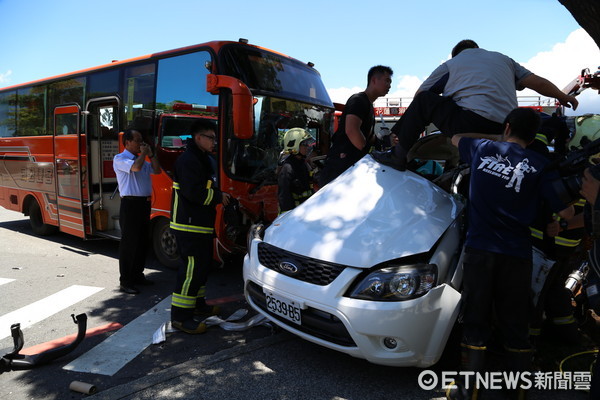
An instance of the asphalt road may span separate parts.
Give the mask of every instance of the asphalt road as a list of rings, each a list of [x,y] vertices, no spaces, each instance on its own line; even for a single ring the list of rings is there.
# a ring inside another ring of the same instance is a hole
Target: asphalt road
[[[443,399],[442,389],[424,390],[417,385],[422,369],[382,367],[311,344],[283,331],[260,325],[243,331],[228,331],[216,326],[203,335],[189,335],[178,332],[168,333],[164,343],[148,346],[112,375],[68,370],[63,367],[83,359],[112,338],[122,338],[118,332],[135,324],[142,315],[155,312],[171,293],[176,274],[149,257],[146,274],[157,283],[144,289],[137,297],[118,292],[117,243],[109,240],[86,241],[64,234],[41,238],[33,234],[26,219],[20,214],[0,209],[0,300],[0,319],[19,310],[33,310],[32,306],[45,299],[54,299],[43,304],[40,320],[28,323],[28,314],[21,314],[19,322],[24,325],[25,348],[45,344],[75,333],[77,329],[70,314],[87,313],[88,329],[103,328],[100,333],[87,338],[71,353],[49,364],[23,371],[11,371],[0,374],[0,398],[17,400],[34,399],[53,400],[89,398],[100,399],[312,399]],[[249,309],[242,296],[241,265],[227,265],[221,269],[215,269],[209,282],[207,298],[221,303],[222,315],[227,316],[240,309]],[[535,390],[530,399],[586,399],[586,393],[566,390]],[[88,295],[80,299],[65,295],[71,302],[61,306],[54,296],[75,287],[90,290]],[[88,382],[97,388],[97,393],[92,396],[69,390],[72,381]],[[437,373],[454,368],[457,355],[451,351],[432,370]],[[5,355],[13,346],[8,331],[1,331],[0,347]],[[143,342],[143,334],[138,331],[127,336],[128,344],[140,334],[139,342]],[[501,398],[499,392],[491,392],[489,398]],[[149,327],[144,334],[154,333],[155,327]],[[245,320],[256,314],[250,310]]]

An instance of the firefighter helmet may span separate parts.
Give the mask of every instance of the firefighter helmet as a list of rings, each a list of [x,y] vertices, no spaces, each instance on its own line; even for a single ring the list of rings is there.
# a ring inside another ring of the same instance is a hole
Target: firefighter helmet
[[[283,141],[284,148],[283,149],[283,153],[294,154],[298,154],[299,152],[300,144],[305,144],[310,146],[314,143],[314,139],[310,135],[308,132],[301,128],[292,128],[285,133]]]

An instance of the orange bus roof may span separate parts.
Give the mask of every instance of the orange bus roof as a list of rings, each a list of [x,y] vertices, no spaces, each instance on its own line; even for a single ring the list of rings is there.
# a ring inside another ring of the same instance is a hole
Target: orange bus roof
[[[196,49],[207,47],[211,48],[214,50],[220,48],[226,44],[241,43],[233,41],[212,41],[208,42],[169,50],[123,60],[115,60],[110,63],[62,74],[36,80],[0,88],[0,91],[15,89],[21,87],[30,86],[44,82],[51,81],[70,76],[73,76],[116,66],[154,58],[162,57],[174,54],[190,52]],[[242,43],[242,44],[275,53],[288,58],[292,58],[291,57],[270,49],[246,43]]]

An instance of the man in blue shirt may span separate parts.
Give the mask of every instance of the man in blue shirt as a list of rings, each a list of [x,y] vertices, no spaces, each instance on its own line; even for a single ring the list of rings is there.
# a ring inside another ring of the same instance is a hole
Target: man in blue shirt
[[[559,175],[555,172],[544,171],[548,160],[541,155],[526,148],[534,139],[540,123],[539,114],[531,108],[516,108],[509,113],[504,122],[503,142],[456,135],[452,137],[452,143],[459,148],[461,159],[471,165],[468,211],[468,228],[464,251],[463,272],[462,313],[463,331],[461,347],[461,368],[466,371],[482,372],[485,351],[492,332],[492,316],[496,316],[506,350],[511,360],[511,366],[520,372],[527,371],[531,362],[531,349],[528,329],[530,302],[532,263],[532,247],[529,227],[536,214],[537,207],[543,197],[555,212],[565,218],[570,218],[572,210],[558,200],[550,183]],[[451,398],[465,398],[464,386],[459,386]]]
[[[119,221],[121,229],[121,237],[119,253],[120,291],[129,294],[138,294],[139,290],[135,285],[149,285],[153,283],[143,275],[147,250],[147,237],[149,228],[151,205],[152,184],[150,174],[160,174],[161,168],[156,157],[149,145],[143,142],[142,134],[134,129],[126,129],[122,138],[125,150],[114,157],[113,162],[113,168],[116,174],[121,200]],[[150,158],[151,162],[145,161],[146,157]]]

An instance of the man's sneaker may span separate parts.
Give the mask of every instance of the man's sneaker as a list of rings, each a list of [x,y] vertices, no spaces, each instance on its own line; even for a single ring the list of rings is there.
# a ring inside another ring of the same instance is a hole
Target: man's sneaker
[[[177,321],[172,321],[171,324],[173,327],[189,334],[201,334],[206,332],[207,328],[206,324],[197,322],[192,319],[181,322]]]

